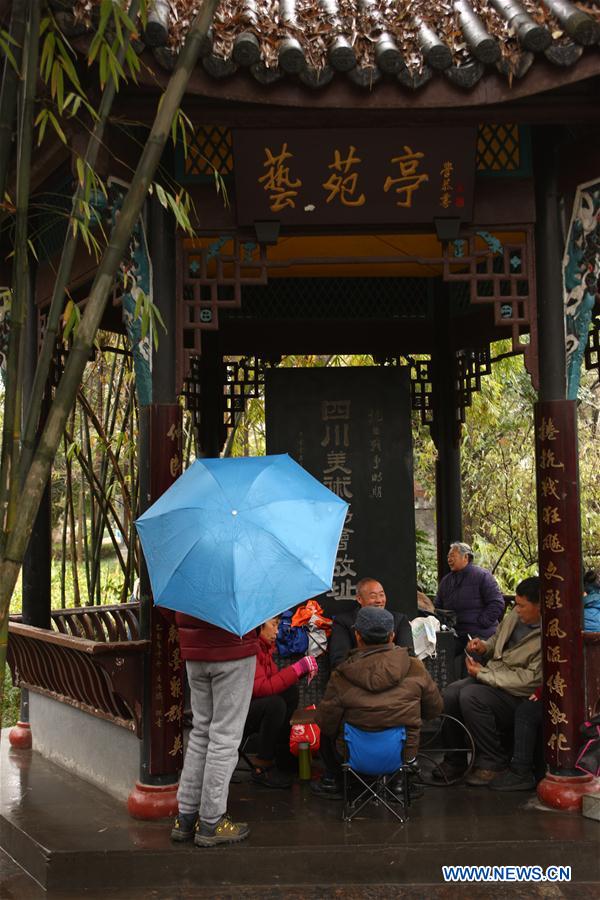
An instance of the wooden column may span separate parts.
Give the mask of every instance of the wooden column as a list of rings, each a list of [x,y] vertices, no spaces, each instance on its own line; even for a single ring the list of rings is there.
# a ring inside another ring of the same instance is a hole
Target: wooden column
[[[432,358],[432,387],[434,407],[431,433],[438,455],[436,463],[436,515],[438,579],[448,572],[446,561],[449,544],[453,541],[462,540],[461,466],[460,453],[460,439],[461,425],[457,415],[457,369],[456,354],[450,339],[450,312],[447,288],[438,284],[434,299],[434,315],[435,343]]]
[[[176,813],[176,788],[183,761],[183,682],[177,629],[167,621],[153,603],[146,567],[142,565],[141,590],[141,636],[151,642],[144,669],[144,708],[140,779],[129,799],[129,812],[137,818],[156,820]],[[181,409],[176,395],[175,258],[176,253],[174,223],[154,197],[150,203],[149,240],[153,272],[153,301],[159,308],[168,332],[160,332],[158,350],[153,353],[152,383],[153,387],[152,404],[140,408],[140,513],[152,504],[181,475]]]
[[[24,624],[49,629],[51,625],[51,492],[51,478],[46,485],[24,557],[22,571],[22,615]],[[28,272],[29,276],[25,344],[25,354],[23,394],[25,406],[31,394],[38,354],[38,312],[36,304],[36,285],[37,267],[31,258]],[[32,745],[32,736],[29,721],[29,697],[27,688],[22,687],[19,720],[9,733],[10,746],[21,749],[29,749]],[[48,406],[46,397],[41,412],[38,436],[44,425]]]
[[[549,774],[538,785],[538,795],[546,804],[563,809],[581,808],[581,794],[588,790],[591,777],[582,775],[574,767],[580,741],[578,729],[583,719],[584,703],[582,623],[582,565],[577,454],[577,415],[575,402],[566,400],[566,368],[561,266],[563,242],[559,212],[557,131],[553,129],[538,129],[534,137],[534,168],[536,179],[536,268],[539,344],[540,392],[535,408],[536,476],[540,575],[541,579],[544,725],[544,751]]]
[[[24,557],[22,573],[22,605],[23,623],[42,628],[50,628],[51,592],[51,491],[49,478],[34,524],[26,553]],[[31,259],[29,270],[29,283],[23,394],[26,404],[31,392],[38,358],[38,310],[35,302],[36,266]],[[48,405],[46,396],[42,408],[39,426],[39,434],[44,426]]]

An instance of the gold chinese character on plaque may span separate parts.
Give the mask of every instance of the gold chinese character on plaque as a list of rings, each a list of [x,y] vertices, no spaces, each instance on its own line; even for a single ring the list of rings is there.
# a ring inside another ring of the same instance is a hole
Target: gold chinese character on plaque
[[[570,750],[571,749],[567,744],[567,739],[565,735],[561,733],[562,734],[552,734],[548,740],[547,745],[553,750],[557,752]]]
[[[557,507],[553,506],[544,506],[542,513],[542,517],[544,524],[556,524],[561,522],[562,520],[559,514]]]
[[[425,173],[417,173],[424,155],[421,151],[414,152],[409,145],[404,145],[404,154],[391,158],[391,164],[399,166],[400,177],[394,178],[388,176],[385,180],[383,188],[386,193],[393,187],[397,196],[396,205],[405,208],[412,208],[413,193],[418,190],[422,184],[429,181],[429,176]]]
[[[290,167],[285,163],[294,157],[288,150],[288,145],[286,141],[282,146],[280,152],[275,155],[270,148],[265,147],[265,161],[262,166],[267,170],[263,176],[258,178],[258,182],[263,185],[263,190],[269,193],[270,208],[272,212],[280,212],[287,207],[295,208],[299,189],[302,185],[300,178],[294,179],[290,176]]]
[[[565,713],[559,709],[559,707],[551,699],[548,706],[548,713],[550,717],[552,724],[556,725],[563,723],[568,724],[568,719]]]
[[[567,683],[561,675],[560,672],[556,672],[548,678],[546,683],[551,692],[557,693],[561,697],[563,697]]]
[[[181,467],[181,463],[178,455],[174,455],[169,461],[169,465],[170,473],[172,477],[176,477],[179,472]]]
[[[553,578],[557,580],[564,581],[564,579],[558,572],[556,565],[551,561],[549,561],[543,576],[549,581]]]
[[[541,488],[543,496],[546,497],[552,496],[559,500],[561,499],[557,492],[557,488],[559,480],[547,477],[541,480]]]
[[[547,419],[543,416],[538,432],[538,436],[541,441],[547,440],[552,441],[556,440],[556,436],[559,434],[559,430],[555,426],[551,417]]]
[[[334,150],[334,161],[327,167],[333,172],[326,182],[322,183],[322,187],[329,192],[325,202],[329,203],[337,197],[344,207],[359,207],[364,205],[366,198],[364,193],[358,193],[358,171],[351,171],[363,161],[356,154],[356,148],[351,145],[345,158],[342,158],[342,154],[338,149]]]
[[[545,592],[545,605],[547,609],[555,609],[562,608],[563,606],[560,596],[560,591],[557,589],[547,589]]]
[[[181,679],[175,676],[171,678],[169,682],[170,692],[172,698],[177,699],[181,696],[182,692],[182,688]]]
[[[165,719],[171,723],[177,722],[181,723],[183,715],[183,712],[181,704],[172,704],[165,714]]]
[[[174,756],[178,755],[183,750],[183,746],[182,739],[181,735],[177,735],[174,740],[171,750],[168,751],[169,755]]]
[[[553,450],[547,449],[542,449],[540,464],[540,469],[555,468],[564,468],[564,463],[556,461],[555,454]]]
[[[169,429],[167,433],[167,437],[172,440],[177,440],[181,433],[181,429],[173,423]]]
[[[561,543],[558,534],[552,533],[547,535],[543,538],[542,545],[543,548],[549,550],[554,553],[562,553],[565,549]]]
[[[558,616],[549,620],[546,627],[546,637],[553,637],[561,639],[566,636],[566,632],[560,628]]]
[[[176,624],[171,624],[169,628],[168,635],[168,643],[176,643],[178,640],[178,630]]]
[[[563,663],[568,660],[561,658],[560,654],[561,650],[559,645],[553,645],[551,646],[547,646],[546,651],[546,658],[548,662]]]

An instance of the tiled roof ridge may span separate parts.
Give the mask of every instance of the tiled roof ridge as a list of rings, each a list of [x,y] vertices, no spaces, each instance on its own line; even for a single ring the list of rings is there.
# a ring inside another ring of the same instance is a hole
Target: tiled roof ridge
[[[571,0],[349,0],[221,0],[212,29],[203,52],[201,65],[213,78],[223,78],[245,68],[262,84],[269,84],[290,76],[313,88],[326,85],[340,72],[359,86],[370,88],[383,79],[397,81],[402,86],[417,89],[439,72],[464,89],[472,88],[489,69],[500,71],[509,81],[524,76],[538,56],[560,67],[575,64],[586,49],[600,42],[600,6],[597,0],[576,3]],[[159,63],[170,69],[201,0],[155,0],[141,41],[152,49]],[[93,28],[101,0],[50,0],[59,10],[63,27],[79,30]]]

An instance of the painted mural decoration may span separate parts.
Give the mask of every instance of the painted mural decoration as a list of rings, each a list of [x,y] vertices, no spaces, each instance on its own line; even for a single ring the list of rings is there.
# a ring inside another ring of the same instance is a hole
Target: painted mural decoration
[[[141,216],[131,234],[128,251],[121,263],[122,288],[121,297],[123,319],[132,350],[134,364],[136,391],[140,405],[150,405],[152,401],[152,323],[150,318],[146,334],[142,336],[142,316],[135,311],[139,300],[144,299],[148,302],[152,302],[152,269],[143,220]],[[126,182],[110,177],[107,182],[108,193],[106,198],[101,195],[95,198],[95,207],[98,213],[108,219],[112,228],[119,213],[128,186]]]
[[[580,376],[598,289],[598,279],[600,275],[600,178],[578,186],[563,259],[563,278],[566,336],[566,359],[567,365],[568,399],[576,399],[580,381]]]

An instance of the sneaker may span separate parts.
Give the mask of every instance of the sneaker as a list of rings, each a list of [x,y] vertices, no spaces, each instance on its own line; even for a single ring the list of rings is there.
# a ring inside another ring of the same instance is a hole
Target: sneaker
[[[446,783],[450,783],[455,781],[462,777],[466,770],[466,766],[458,766],[442,760],[431,772],[432,778],[436,781]]]
[[[291,776],[280,770],[277,767],[273,766],[268,768],[256,767],[251,774],[251,778],[254,783],[262,785],[266,787],[278,789],[286,789],[291,787],[293,780]]]
[[[317,796],[325,799],[334,800],[343,800],[343,787],[334,779],[326,778],[322,778],[318,781],[311,781],[310,786],[311,792]]]
[[[488,784],[489,788],[493,790],[504,791],[534,790],[536,786],[536,782],[535,778],[531,772],[521,773],[508,769],[505,771],[497,774]]]
[[[476,786],[480,787],[489,785],[490,782],[504,772],[480,768],[474,768],[465,780],[465,783],[470,786]]]
[[[194,842],[196,846],[203,847],[209,847],[240,842],[248,837],[250,833],[249,824],[242,822],[233,822],[228,814],[224,814],[215,825],[209,825],[200,821],[194,837]]]
[[[171,840],[175,842],[185,842],[193,839],[198,827],[198,814],[185,814],[179,813],[176,818],[171,833]]]

